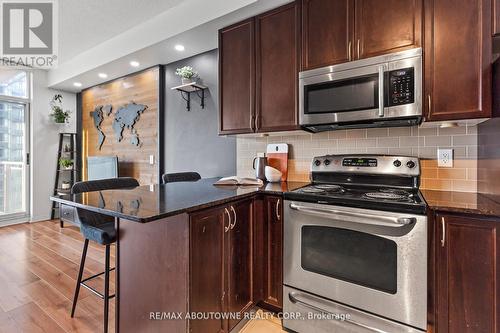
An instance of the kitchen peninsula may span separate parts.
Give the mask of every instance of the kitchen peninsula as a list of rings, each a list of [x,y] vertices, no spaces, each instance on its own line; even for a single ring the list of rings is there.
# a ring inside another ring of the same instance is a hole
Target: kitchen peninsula
[[[249,310],[253,305],[270,298],[268,288],[264,283],[268,264],[264,262],[268,234],[266,226],[267,212],[274,212],[272,216],[282,217],[281,193],[307,185],[303,183],[268,184],[262,187],[213,186],[218,177],[191,182],[172,183],[163,185],[141,186],[130,189],[97,191],[68,196],[55,196],[51,199],[64,205],[92,211],[115,217],[118,234],[116,246],[117,264],[116,284],[117,288],[116,322],[117,332],[160,331],[187,332],[189,326],[212,327],[218,325],[231,329],[238,325],[239,320],[199,320],[189,322],[185,319],[150,319],[157,313],[211,312],[211,306],[198,301],[205,298],[202,293],[221,293],[223,301],[219,310],[237,313]],[[277,294],[281,295],[281,289],[276,289]],[[227,291],[220,289],[233,288]]]

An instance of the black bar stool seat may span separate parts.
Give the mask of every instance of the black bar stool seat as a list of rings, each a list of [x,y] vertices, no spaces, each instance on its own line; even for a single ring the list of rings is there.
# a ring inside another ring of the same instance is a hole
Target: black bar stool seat
[[[79,294],[80,287],[84,287],[100,298],[104,300],[104,332],[108,333],[109,300],[116,295],[109,295],[109,274],[116,268],[110,268],[110,245],[116,241],[115,219],[113,217],[78,208],[76,210],[76,217],[80,224],[80,230],[85,239],[73,302],[71,313],[72,318],[74,315]],[[113,189],[120,189],[131,188],[139,186],[138,180],[128,177],[116,178],[82,182],[75,183],[71,189],[72,194]],[[95,242],[105,246],[105,271],[95,274],[84,279],[83,277],[85,262],[89,241]],[[95,278],[104,274],[104,292],[102,293],[84,283]]]

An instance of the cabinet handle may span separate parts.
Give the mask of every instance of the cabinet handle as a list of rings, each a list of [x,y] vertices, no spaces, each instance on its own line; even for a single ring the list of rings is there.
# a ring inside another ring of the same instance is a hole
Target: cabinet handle
[[[278,199],[276,203],[276,216],[277,220],[280,220],[281,216],[280,218],[279,209],[280,199]]]
[[[352,43],[353,42],[349,41],[348,46],[348,60],[351,61],[352,59]]]
[[[357,59],[360,59],[360,39],[358,39],[357,42]]]
[[[445,247],[446,233],[445,219],[443,216],[441,219],[442,234],[441,241],[441,247]]]
[[[230,228],[231,222],[231,217],[229,212],[227,208],[224,208],[226,215],[227,213],[228,219],[228,226],[225,226],[224,224],[224,232],[228,232]]]
[[[236,212],[233,206],[230,207],[230,208],[233,213],[234,218],[234,222],[231,224],[230,229],[232,230],[235,226],[237,222],[237,217]]]
[[[431,116],[432,106],[432,101],[430,93],[428,96],[428,120],[429,120]]]
[[[249,125],[251,130],[253,131],[255,130],[254,127],[255,120],[254,122],[254,117],[252,114],[250,118],[250,123]]]

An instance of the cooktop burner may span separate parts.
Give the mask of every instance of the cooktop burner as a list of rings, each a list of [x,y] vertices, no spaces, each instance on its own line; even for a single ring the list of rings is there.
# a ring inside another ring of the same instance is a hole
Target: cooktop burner
[[[388,192],[368,192],[370,193],[365,193],[365,196],[369,198],[376,199],[383,199],[396,200],[400,200],[407,199],[408,197],[404,195]]]

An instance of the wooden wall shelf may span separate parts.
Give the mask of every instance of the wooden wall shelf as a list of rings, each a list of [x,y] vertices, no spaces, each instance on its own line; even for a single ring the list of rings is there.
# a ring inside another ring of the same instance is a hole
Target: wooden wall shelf
[[[191,83],[181,85],[174,87],[171,88],[171,90],[176,90],[181,92],[181,97],[185,100],[187,104],[186,108],[189,112],[191,108],[191,96],[190,98],[191,93],[195,93],[199,96],[201,101],[200,105],[203,110],[205,105],[204,103],[205,95],[204,91],[208,88],[207,87],[203,85],[199,84],[195,82],[191,82]]]

